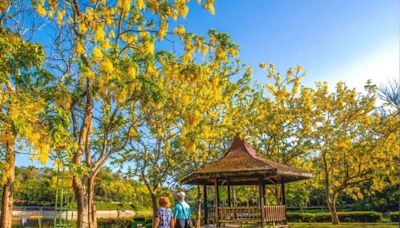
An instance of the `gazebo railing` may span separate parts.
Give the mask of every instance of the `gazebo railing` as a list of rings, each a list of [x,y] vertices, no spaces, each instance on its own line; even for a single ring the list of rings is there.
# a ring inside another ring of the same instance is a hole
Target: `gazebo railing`
[[[213,207],[209,208],[207,210],[207,224],[215,224],[215,208]]]
[[[256,206],[233,206],[229,207],[218,207],[218,218],[219,222],[261,222],[261,212],[260,207]],[[272,205],[270,206],[264,206],[265,218],[265,223],[281,222],[286,221],[286,205]],[[216,222],[216,217],[215,208],[213,207],[207,209],[207,216],[208,224],[212,224]]]
[[[256,221],[260,220],[261,222],[261,213],[259,207],[255,206],[238,206],[236,207],[219,207],[218,210],[218,218],[220,222],[236,221],[237,222]]]
[[[286,206],[284,205],[271,205],[269,206],[265,206],[265,222],[269,223],[274,222],[279,222],[286,221]]]

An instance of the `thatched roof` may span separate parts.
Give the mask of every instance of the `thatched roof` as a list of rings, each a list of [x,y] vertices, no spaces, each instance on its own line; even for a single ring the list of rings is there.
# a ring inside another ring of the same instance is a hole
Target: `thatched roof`
[[[313,176],[311,174],[296,168],[263,158],[257,153],[251,145],[245,142],[237,136],[234,140],[229,150],[224,155],[222,158],[196,171],[183,179],[181,183],[188,184],[204,184],[208,185],[215,184],[216,179],[220,182],[225,182],[229,181],[232,185],[247,185],[258,184],[261,177],[263,179],[265,184],[270,184],[283,183],[306,179],[307,179]]]

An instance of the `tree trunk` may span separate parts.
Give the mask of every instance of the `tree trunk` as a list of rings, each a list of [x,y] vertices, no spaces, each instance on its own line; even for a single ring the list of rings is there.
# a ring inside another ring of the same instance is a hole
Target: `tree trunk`
[[[93,113],[92,109],[93,103],[91,91],[91,81],[87,78],[87,89],[86,98],[85,113],[82,125],[79,133],[78,142],[79,147],[74,154],[73,160],[73,164],[78,167],[82,165],[82,157],[84,152],[86,152],[86,165],[90,164],[90,156],[88,148],[90,148],[90,141],[88,140],[90,135],[90,129],[92,118]],[[73,188],[77,204],[77,227],[82,228],[90,228],[91,222],[90,215],[92,210],[89,210],[89,201],[88,192],[90,192],[88,183],[90,180],[87,175],[79,176],[74,175],[72,183]]]
[[[332,223],[335,224],[340,224],[340,223],[336,209],[336,195],[330,196],[332,195],[328,195],[327,198],[327,202],[331,215]]]
[[[90,178],[84,177],[80,179],[76,177],[73,178],[73,187],[77,204],[77,223],[78,227],[83,228],[97,228],[96,207],[95,205],[94,192],[95,176],[91,176]]]
[[[323,160],[324,174],[325,190],[326,194],[326,198],[327,204],[331,214],[332,223],[335,224],[340,224],[336,209],[336,204],[337,192],[331,192],[330,187],[331,187],[330,182],[330,178],[329,180],[330,175],[328,167],[328,161],[327,163],[326,153],[323,153],[322,156]]]
[[[158,208],[157,203],[157,198],[156,193],[158,193],[154,190],[152,191],[150,191],[152,203],[153,216],[152,217],[153,221],[152,222],[152,227],[156,226],[155,225],[155,221],[157,213]]]
[[[89,228],[89,212],[88,197],[84,188],[82,180],[77,177],[73,176],[73,188],[77,204],[77,227],[82,228]]]
[[[14,190],[13,188],[15,176],[15,139],[14,135],[10,134],[6,135],[7,139],[6,144],[6,163],[2,173],[2,178],[5,182],[3,185],[2,208],[1,209],[1,225],[0,227],[5,228],[11,228],[12,222],[13,198]]]
[[[197,201],[196,218],[195,227],[198,228],[202,227],[201,226],[201,204],[202,206],[201,197],[201,192],[202,194],[201,190],[200,185],[197,185]],[[204,203],[206,203],[205,201]]]
[[[89,227],[92,228],[97,228],[97,222],[96,211],[95,200],[94,195],[95,197],[94,188],[96,175],[92,175],[89,179],[87,191],[88,197],[88,210],[89,210],[88,214],[89,218],[88,217],[89,223]]]

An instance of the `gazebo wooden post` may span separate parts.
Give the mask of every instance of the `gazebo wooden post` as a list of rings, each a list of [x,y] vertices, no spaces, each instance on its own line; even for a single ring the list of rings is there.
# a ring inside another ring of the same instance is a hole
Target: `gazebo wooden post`
[[[287,212],[286,199],[285,190],[285,186],[283,178],[281,180],[281,192],[282,198],[281,196],[282,201],[282,205],[284,205],[284,206],[285,212],[284,210],[286,221],[285,219],[285,224],[287,224]]]
[[[204,198],[203,202],[204,208],[204,224],[207,225],[208,219],[208,215],[207,200],[207,186],[205,183],[203,186],[203,194]]]
[[[219,200],[220,202],[219,195],[219,190],[218,179],[216,179],[215,182],[215,198],[216,202],[214,203],[216,203],[215,208],[215,219],[216,225],[218,228],[219,224]]]
[[[281,183],[281,203],[282,205],[286,205],[286,200],[285,189],[285,185],[283,181]]]
[[[265,211],[264,202],[265,198],[263,197],[265,197],[264,192],[264,182],[262,177],[260,177],[259,180],[259,190],[260,200],[261,222],[262,227],[264,227],[265,223]]]
[[[231,192],[230,179],[228,179],[227,184],[228,199],[228,206],[231,207]]]
[[[263,185],[264,195],[264,206],[265,208],[264,213],[266,221],[267,219],[267,209],[266,209],[268,205],[267,206],[267,201],[268,195],[266,189],[266,185],[264,181]]]
[[[268,196],[266,189],[266,186],[264,182],[263,186],[264,192],[264,206],[268,205],[267,204],[267,200]]]

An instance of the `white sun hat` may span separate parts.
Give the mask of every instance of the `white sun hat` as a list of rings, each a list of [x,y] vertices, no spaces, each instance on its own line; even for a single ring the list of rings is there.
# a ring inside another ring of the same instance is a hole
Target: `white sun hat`
[[[183,192],[178,192],[177,195],[178,196],[182,198],[186,197],[185,196],[185,193]]]

